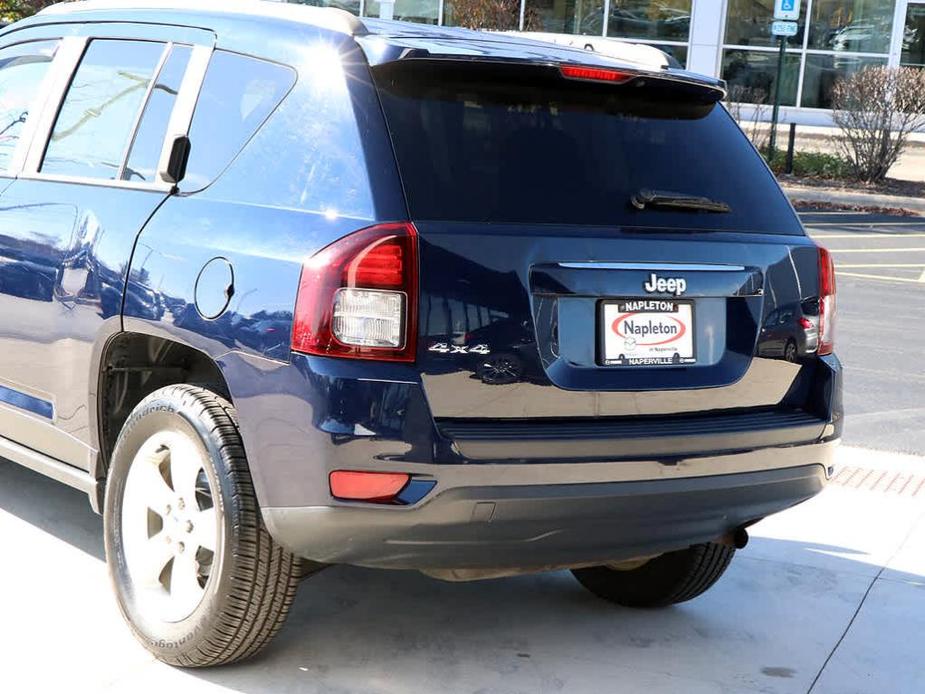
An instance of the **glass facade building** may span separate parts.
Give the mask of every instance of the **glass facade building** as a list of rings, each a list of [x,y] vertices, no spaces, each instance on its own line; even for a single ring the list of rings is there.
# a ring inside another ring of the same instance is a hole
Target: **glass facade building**
[[[508,26],[524,30],[623,39],[653,45],[671,54],[690,70],[726,78],[735,100],[759,104],[772,102],[777,77],[778,39],[770,34],[774,0],[395,0],[392,12],[395,19],[433,24],[455,25],[462,16],[479,16],[480,7],[490,2],[495,17],[499,3],[507,2]],[[802,0],[797,34],[787,41],[781,84],[781,102],[790,121],[825,124],[834,84],[839,78],[870,65],[913,66],[925,68],[925,0]],[[381,16],[382,0],[294,0],[309,4],[339,7],[362,16]]]

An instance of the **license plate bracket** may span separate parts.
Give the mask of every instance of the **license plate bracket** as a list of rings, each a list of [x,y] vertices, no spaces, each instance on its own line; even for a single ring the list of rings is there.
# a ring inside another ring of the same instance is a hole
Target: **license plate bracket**
[[[658,366],[688,366],[696,363],[696,352],[694,302],[689,300],[641,298],[617,298],[604,300],[599,303],[598,320],[598,336],[600,361],[603,365],[635,368]]]

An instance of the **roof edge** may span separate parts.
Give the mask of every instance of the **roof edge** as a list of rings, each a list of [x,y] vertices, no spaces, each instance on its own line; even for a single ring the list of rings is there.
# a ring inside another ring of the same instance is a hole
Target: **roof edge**
[[[199,12],[272,18],[315,26],[351,36],[362,36],[370,33],[360,19],[346,10],[280,2],[276,0],[222,0],[221,4],[205,0],[79,0],[75,2],[64,2],[49,6],[34,16],[41,18],[53,18],[86,13],[119,11],[129,12],[159,10],[195,13]]]

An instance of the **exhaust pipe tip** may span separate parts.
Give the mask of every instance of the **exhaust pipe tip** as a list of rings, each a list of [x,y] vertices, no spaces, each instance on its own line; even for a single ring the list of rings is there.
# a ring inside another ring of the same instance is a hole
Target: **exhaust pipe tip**
[[[743,526],[729,532],[718,540],[719,543],[733,548],[739,550],[745,548],[749,540],[749,535],[745,527]]]

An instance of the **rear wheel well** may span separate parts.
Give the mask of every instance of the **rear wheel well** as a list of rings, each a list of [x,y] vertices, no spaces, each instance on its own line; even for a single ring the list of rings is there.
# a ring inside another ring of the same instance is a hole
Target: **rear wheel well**
[[[100,452],[96,477],[101,478],[105,476],[110,458],[123,425],[136,405],[149,394],[165,386],[182,383],[201,385],[232,402],[226,383],[216,363],[204,353],[183,344],[140,333],[121,333],[108,343],[101,359],[98,392],[98,421]]]

